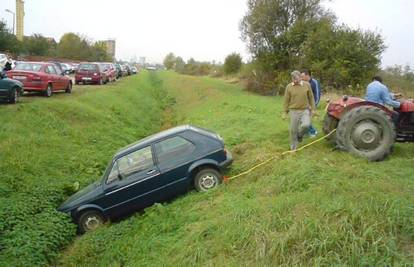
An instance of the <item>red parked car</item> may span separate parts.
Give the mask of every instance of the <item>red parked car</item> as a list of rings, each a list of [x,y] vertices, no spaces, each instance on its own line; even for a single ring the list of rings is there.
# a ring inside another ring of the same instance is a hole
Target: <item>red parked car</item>
[[[84,83],[82,84],[93,83],[102,85],[108,81],[107,72],[105,72],[103,67],[101,64],[97,63],[80,63],[75,73],[75,83],[77,84]]]
[[[42,62],[18,62],[15,68],[7,73],[10,78],[17,80],[23,83],[24,91],[36,91],[43,92],[45,96],[50,97],[53,92],[63,90],[67,93],[71,93],[72,89],[72,81],[70,77],[66,76],[57,69],[54,63]]]

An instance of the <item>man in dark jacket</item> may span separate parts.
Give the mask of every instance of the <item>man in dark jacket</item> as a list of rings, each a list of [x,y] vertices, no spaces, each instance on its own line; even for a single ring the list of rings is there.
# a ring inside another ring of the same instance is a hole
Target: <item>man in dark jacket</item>
[[[321,97],[321,87],[319,81],[313,78],[312,79],[311,71],[309,70],[303,70],[301,74],[302,80],[306,81],[310,83],[313,94],[316,107],[318,107]],[[317,130],[313,127],[312,123],[309,128],[309,132],[310,137],[314,137],[318,134]]]

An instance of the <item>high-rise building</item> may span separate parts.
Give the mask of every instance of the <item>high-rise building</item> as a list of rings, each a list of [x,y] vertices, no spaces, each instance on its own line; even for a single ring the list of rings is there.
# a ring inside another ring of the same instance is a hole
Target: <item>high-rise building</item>
[[[24,7],[24,1],[22,0],[16,0],[16,35],[17,39],[21,41],[23,40],[24,32],[24,14],[25,16]]]
[[[105,43],[106,47],[107,54],[110,56],[114,59],[115,57],[116,42],[115,39],[110,39],[103,41]]]

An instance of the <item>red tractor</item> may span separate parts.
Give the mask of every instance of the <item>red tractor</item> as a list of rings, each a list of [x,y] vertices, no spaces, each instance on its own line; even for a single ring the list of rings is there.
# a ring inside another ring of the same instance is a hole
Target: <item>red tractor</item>
[[[330,142],[337,145],[338,148],[349,152],[358,156],[364,157],[371,161],[381,161],[392,152],[394,143],[396,142],[410,142],[414,141],[414,100],[400,100],[401,104],[399,109],[392,110],[382,105],[354,97],[350,97],[344,96],[342,99],[329,103],[327,109],[327,113],[324,119],[323,128],[325,134],[331,133],[335,128],[337,132],[328,137]]]

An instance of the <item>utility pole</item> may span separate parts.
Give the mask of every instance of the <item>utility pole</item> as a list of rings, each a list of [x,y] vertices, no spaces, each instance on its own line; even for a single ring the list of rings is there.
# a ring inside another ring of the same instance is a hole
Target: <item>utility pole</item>
[[[15,12],[10,11],[12,10],[6,9],[5,10],[5,11],[12,14],[13,16],[13,20],[12,33],[14,36],[15,32],[15,16],[16,16]]]

